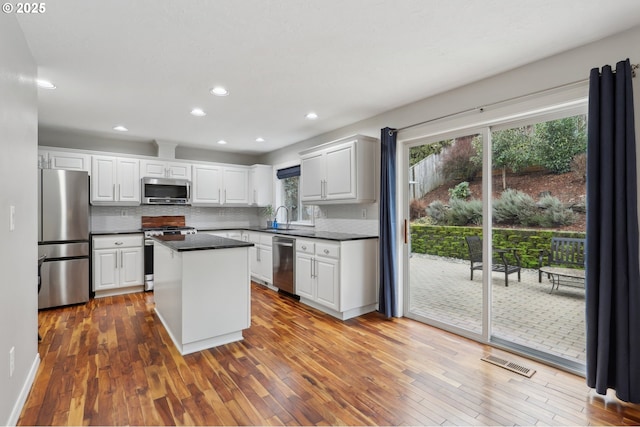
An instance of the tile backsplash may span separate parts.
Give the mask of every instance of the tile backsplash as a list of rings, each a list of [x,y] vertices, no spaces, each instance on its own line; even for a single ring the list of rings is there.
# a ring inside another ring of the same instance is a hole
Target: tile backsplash
[[[131,207],[91,206],[91,232],[113,232],[137,230],[141,228],[141,216],[184,215],[186,225],[198,228],[226,228],[263,226],[266,220],[261,214],[261,208],[239,207],[206,207],[151,205],[143,205]],[[326,231],[373,235],[378,235],[378,204],[359,205],[334,205],[320,206],[320,215],[315,220],[315,228],[320,231]]]
[[[198,228],[226,228],[258,226],[261,222],[258,208],[202,207],[184,206],[142,205],[133,207],[91,206],[91,232],[111,232],[135,230],[141,228],[141,216],[184,215],[186,225]]]
[[[378,203],[372,204],[328,205],[320,205],[320,216],[315,219],[315,228],[320,231],[327,231],[359,234],[368,235],[378,235],[379,224],[378,217],[379,219]]]

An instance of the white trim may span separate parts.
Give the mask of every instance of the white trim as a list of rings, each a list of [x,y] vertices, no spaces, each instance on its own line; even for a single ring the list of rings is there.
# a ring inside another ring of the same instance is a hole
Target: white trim
[[[18,421],[36,377],[40,363],[40,357],[37,352],[22,388],[6,423],[7,426],[16,426]]]

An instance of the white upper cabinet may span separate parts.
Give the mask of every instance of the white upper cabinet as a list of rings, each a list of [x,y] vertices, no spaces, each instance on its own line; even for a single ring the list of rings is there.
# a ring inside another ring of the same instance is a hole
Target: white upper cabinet
[[[237,167],[224,166],[223,169],[223,197],[222,204],[249,205],[248,188],[248,182],[249,172],[248,168],[239,166]]]
[[[379,145],[376,139],[359,135],[331,142],[301,153],[301,201],[318,204],[341,203],[369,203],[376,201],[377,191],[379,156],[377,149]]]
[[[123,158],[108,156],[92,156],[92,163],[91,196],[91,203],[95,205],[112,205],[131,206],[140,204],[140,163],[138,159],[130,158]]]
[[[273,183],[274,179],[272,166],[268,165],[253,165],[249,170],[249,192],[250,204],[253,206],[263,207],[272,204]]]
[[[211,206],[234,205],[249,205],[248,190],[248,182],[249,172],[247,167],[239,166],[227,166],[193,165],[193,190],[192,205]]]
[[[167,178],[192,180],[192,165],[188,163],[184,163],[160,160],[152,160],[146,159],[141,161],[140,167],[141,169],[141,177]]]
[[[91,166],[91,155],[64,151],[42,150],[38,150],[38,167],[42,169],[58,169],[84,171],[90,172]]]

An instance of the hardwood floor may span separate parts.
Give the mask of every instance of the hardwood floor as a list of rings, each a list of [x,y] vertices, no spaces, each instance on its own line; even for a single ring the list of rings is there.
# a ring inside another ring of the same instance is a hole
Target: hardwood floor
[[[40,331],[44,338],[39,347],[42,360],[36,380],[21,415],[19,425],[430,425],[441,424],[468,425],[594,425],[640,424],[640,407],[590,393],[584,379],[403,318],[387,320],[375,312],[343,323],[256,284],[252,285],[252,324],[243,341],[185,356],[179,354],[153,311],[153,294],[143,293],[93,300],[88,304],[40,312]],[[537,370],[533,377],[529,379],[480,360],[489,353]]]

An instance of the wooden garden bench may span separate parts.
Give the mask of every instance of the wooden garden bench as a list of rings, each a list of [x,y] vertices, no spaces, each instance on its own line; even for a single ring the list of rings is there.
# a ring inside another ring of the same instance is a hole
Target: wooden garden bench
[[[504,273],[505,277],[505,286],[508,286],[508,274],[517,273],[519,283],[521,280],[521,263],[520,258],[515,248],[503,249],[493,248],[494,255],[492,263],[492,271]],[[473,280],[473,274],[474,270],[482,270],[482,241],[480,237],[476,236],[466,236],[465,239],[469,250],[470,262],[471,263],[470,270],[471,274],[470,279]],[[507,254],[511,254],[515,264],[509,264],[507,258]]]
[[[552,282],[551,292],[555,289],[559,289],[559,284],[576,287],[580,287],[584,288],[585,280],[585,261],[586,257],[585,248],[585,239],[575,238],[553,237],[551,241],[551,246],[550,250],[540,250],[539,255],[539,282],[543,281],[541,276],[545,273]]]

